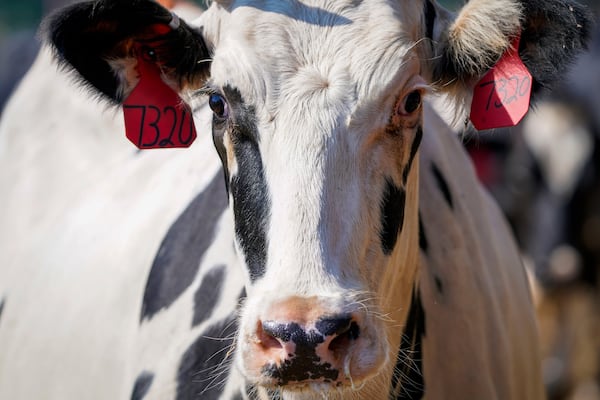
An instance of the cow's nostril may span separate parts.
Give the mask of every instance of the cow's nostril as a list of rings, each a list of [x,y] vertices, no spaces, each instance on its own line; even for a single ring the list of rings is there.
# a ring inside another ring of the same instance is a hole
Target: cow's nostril
[[[346,353],[351,341],[357,340],[360,334],[360,330],[358,325],[355,321],[351,321],[345,330],[340,332],[333,338],[329,344],[328,349],[332,352],[337,355]]]
[[[316,322],[316,327],[319,332],[325,337],[330,336],[337,336],[342,334],[349,330],[352,322],[351,316],[345,315],[340,317],[336,317],[322,318]]]
[[[299,324],[294,322],[285,323],[281,323],[274,321],[264,321],[261,326],[264,334],[274,338],[284,347],[286,343],[293,343],[296,345],[296,349],[305,347],[312,348],[324,341],[323,336],[319,333],[312,330],[305,330],[305,328]]]
[[[260,344],[262,346],[265,348],[270,348],[277,349],[283,347],[282,340],[280,332],[277,328],[274,323],[264,322],[259,322],[257,328],[257,337]]]
[[[291,336],[290,329],[288,324],[284,324],[273,321],[262,321],[261,325],[264,332],[271,337],[279,339],[285,342],[289,341]]]

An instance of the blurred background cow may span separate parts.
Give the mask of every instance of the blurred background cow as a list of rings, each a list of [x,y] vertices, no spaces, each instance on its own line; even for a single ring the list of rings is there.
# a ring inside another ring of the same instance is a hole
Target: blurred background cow
[[[537,308],[544,364],[544,377],[550,400],[600,400],[600,108],[600,29],[597,28],[589,53],[582,57],[565,79],[561,89],[542,102],[514,129],[498,130],[471,135],[465,128],[465,143],[472,156],[480,178],[501,205],[511,223],[529,269],[533,293]],[[75,0],[30,0],[18,1],[0,0],[0,116],[6,101],[35,58],[40,46],[35,34],[40,18],[57,7]],[[589,5],[600,15],[600,0],[588,0]],[[449,7],[461,5],[461,0],[439,1]],[[166,6],[182,1],[168,0]],[[204,6],[203,0],[197,0],[197,6]]]

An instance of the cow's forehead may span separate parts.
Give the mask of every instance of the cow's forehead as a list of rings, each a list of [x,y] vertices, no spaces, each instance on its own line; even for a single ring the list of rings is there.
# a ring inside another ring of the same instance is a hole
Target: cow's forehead
[[[229,13],[221,13],[211,72],[211,83],[217,86],[229,85],[237,88],[245,99],[258,106],[264,105],[276,114],[289,101],[296,102],[298,97],[310,102],[311,94],[318,96],[321,91],[338,89],[346,93],[345,102],[360,102],[367,99],[379,98],[390,88],[401,87],[411,75],[419,72],[418,54],[414,50],[421,19],[421,2],[339,1],[325,1],[319,0],[302,2],[274,0],[259,2],[245,2],[232,6]]]

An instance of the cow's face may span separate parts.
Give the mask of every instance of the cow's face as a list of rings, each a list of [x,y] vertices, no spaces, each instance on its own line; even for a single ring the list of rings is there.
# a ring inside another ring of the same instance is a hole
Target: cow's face
[[[394,8],[380,3],[377,14],[365,19],[374,5],[365,3],[351,10],[339,7],[321,8],[281,2],[273,13],[253,7],[235,7],[221,19],[219,40],[215,43],[210,78],[202,90],[208,94],[213,116],[213,138],[224,165],[235,222],[237,249],[246,267],[248,282],[238,344],[240,365],[250,381],[273,386],[328,382],[335,387],[356,384],[379,372],[389,352],[383,315],[395,312],[388,297],[411,293],[416,253],[416,165],[412,165],[421,137],[422,102],[426,87],[421,71],[414,26],[397,19],[397,15],[414,15],[414,5]],[[394,280],[394,294],[384,285]]]
[[[406,287],[396,286],[396,296],[410,292],[415,262],[389,262],[415,257],[416,247],[398,245],[398,239],[407,241],[416,235],[416,179],[408,179],[421,134],[421,103],[425,87],[413,38],[389,7],[382,7],[377,18],[357,21],[355,17],[366,13],[360,8],[342,14],[338,10],[300,9],[306,20],[290,19],[293,9],[266,14],[249,6],[235,9],[223,25],[245,27],[223,32],[215,50],[208,87],[210,104],[214,111],[213,134],[225,167],[235,219],[238,250],[245,262],[249,279],[238,344],[240,365],[250,381],[266,385],[289,385],[326,382],[336,386],[357,384],[380,371],[389,354],[386,331],[381,316],[396,311],[386,303],[392,293],[380,286],[391,279],[409,283]],[[413,209],[405,213],[407,194]],[[411,220],[404,231],[404,216]],[[395,247],[403,249],[394,256]]]
[[[450,16],[431,1],[216,1],[193,29],[150,0],[105,0],[74,5],[49,20],[50,36],[60,60],[73,66],[97,91],[120,103],[137,83],[136,62],[141,43],[170,85],[193,98],[206,97],[213,112],[213,139],[223,164],[235,221],[236,246],[247,276],[247,297],[242,308],[236,363],[252,386],[281,387],[290,398],[314,397],[315,391],[327,392],[327,396],[353,389],[364,394],[362,398],[385,398],[418,269],[418,169],[415,160],[422,134],[422,102],[429,81],[457,96],[495,62],[521,28],[521,5],[516,0],[472,1],[449,27]],[[524,35],[521,42],[524,48],[535,41],[536,28],[547,19],[542,11],[526,32],[531,32],[531,41]]]

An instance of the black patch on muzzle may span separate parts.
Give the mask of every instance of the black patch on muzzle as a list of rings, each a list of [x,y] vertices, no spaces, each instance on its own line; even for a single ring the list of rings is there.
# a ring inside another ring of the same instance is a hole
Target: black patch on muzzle
[[[403,400],[413,400],[422,399],[425,393],[425,383],[423,375],[423,364],[422,339],[426,336],[425,315],[420,296],[420,292],[418,288],[414,288],[413,291],[411,304],[402,336],[395,369],[392,377],[390,399]]]
[[[138,376],[136,380],[132,391],[131,400],[141,400],[145,397],[149,390],[152,384],[154,378],[154,374],[150,372],[146,371],[142,371]]]
[[[236,117],[235,123],[231,129],[231,138],[238,167],[236,174],[231,177],[230,190],[233,200],[233,206],[236,236],[245,256],[245,260],[248,267],[251,280],[256,280],[264,275],[266,262],[266,232],[268,224],[270,204],[268,189],[258,142],[258,131],[256,126],[255,111],[252,107],[246,106],[238,90],[227,86],[224,90]]]
[[[438,186],[450,208],[453,209],[453,198],[447,182],[445,178],[441,172],[438,168],[435,163],[431,163],[431,169]]]
[[[227,207],[227,198],[220,170],[208,185],[192,202],[178,218],[170,228],[160,246],[153,263],[145,289],[140,321],[151,318],[162,309],[167,308],[192,284],[200,266],[203,255],[212,243],[217,229],[218,220]]]
[[[263,374],[277,380],[277,385],[284,386],[291,382],[301,382],[309,380],[323,380],[323,382],[330,383],[338,379],[339,371],[333,367],[328,362],[323,363],[316,353],[316,347],[324,341],[323,335],[315,331],[306,331],[302,327],[295,323],[285,324],[273,324],[269,327],[264,321],[264,330],[272,336],[287,342],[291,342],[295,343],[296,347],[293,357],[285,360],[279,365],[273,364],[266,365],[262,369]]]
[[[232,355],[229,351],[234,341],[237,330],[237,322],[236,313],[232,313],[225,319],[207,328],[185,352],[180,363],[177,378],[177,389],[176,400],[200,399],[205,400],[216,400],[220,398],[225,385],[226,375],[230,370],[229,365],[232,361]]]
[[[192,323],[192,327],[195,327],[209,318],[219,299],[221,294],[223,282],[225,275],[225,265],[220,265],[207,272],[202,281],[194,296],[194,313]]]
[[[398,236],[402,229],[404,220],[405,204],[405,190],[395,185],[389,177],[386,181],[383,197],[383,201],[381,205],[381,228],[380,237],[384,254],[389,255],[392,253],[398,238]]]

